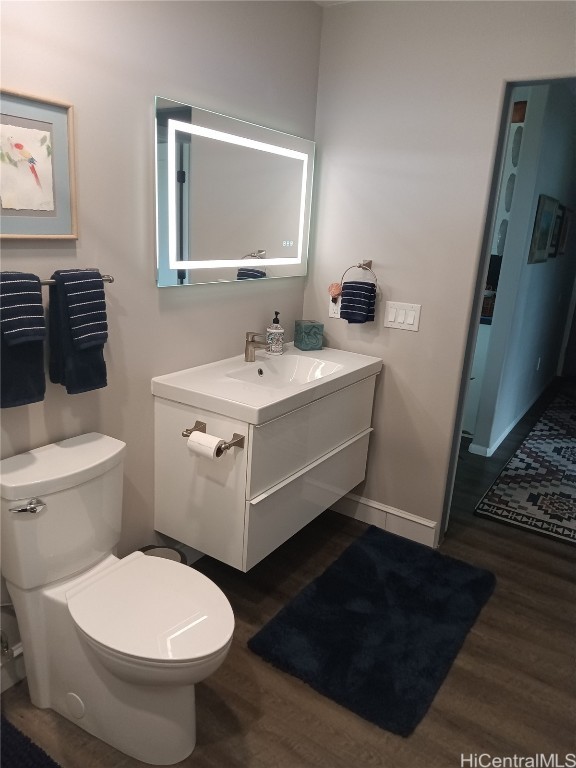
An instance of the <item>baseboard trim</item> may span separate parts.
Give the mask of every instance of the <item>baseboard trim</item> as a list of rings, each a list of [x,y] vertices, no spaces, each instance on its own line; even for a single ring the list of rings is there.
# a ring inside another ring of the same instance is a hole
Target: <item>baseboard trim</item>
[[[480,455],[486,457],[491,457],[503,441],[523,417],[526,413],[522,414],[503,431],[500,436],[487,447],[473,442],[469,446],[468,451],[476,455]]]
[[[435,548],[438,546],[439,532],[439,524],[429,520],[367,498],[350,493],[332,505],[331,509],[337,512],[419,543]]]
[[[472,441],[468,448],[468,451],[476,455],[487,457],[491,457],[503,441],[537,401],[552,381],[554,377],[552,377],[546,385],[520,415],[511,423],[505,428],[498,438],[497,438],[488,446],[479,444]]]

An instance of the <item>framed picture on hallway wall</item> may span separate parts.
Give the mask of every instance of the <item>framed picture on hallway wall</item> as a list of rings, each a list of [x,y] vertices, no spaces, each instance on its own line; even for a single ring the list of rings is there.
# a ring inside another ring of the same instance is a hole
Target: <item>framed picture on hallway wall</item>
[[[560,232],[557,252],[560,257],[566,253],[568,240],[574,227],[574,222],[576,218],[576,212],[570,208],[565,208]]]
[[[545,195],[540,195],[537,208],[534,225],[530,249],[528,257],[528,263],[532,263],[545,262],[548,258],[551,240],[556,219],[556,214],[559,202],[555,199]]]
[[[550,238],[548,258],[555,258],[559,252],[559,243],[562,226],[566,209],[562,204],[558,204]]]
[[[0,238],[5,239],[77,239],[77,222],[74,165],[73,124],[73,109],[71,105],[4,90],[0,90]]]

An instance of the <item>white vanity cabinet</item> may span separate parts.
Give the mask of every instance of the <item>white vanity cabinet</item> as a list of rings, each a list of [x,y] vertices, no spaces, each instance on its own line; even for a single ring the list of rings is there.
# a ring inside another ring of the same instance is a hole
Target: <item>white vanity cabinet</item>
[[[253,423],[167,398],[155,392],[155,530],[241,570],[248,570],[364,479],[376,375],[374,364],[368,376],[263,423]],[[206,423],[206,432],[230,441],[234,432],[245,436],[244,448],[232,447],[219,458],[209,459],[190,451],[182,432],[193,427],[197,420]]]

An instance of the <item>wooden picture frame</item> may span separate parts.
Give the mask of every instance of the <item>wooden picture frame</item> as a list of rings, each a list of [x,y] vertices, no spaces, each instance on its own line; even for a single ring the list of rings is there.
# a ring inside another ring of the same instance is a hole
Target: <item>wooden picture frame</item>
[[[530,248],[528,258],[528,263],[535,263],[544,262],[548,259],[551,239],[556,218],[556,214],[559,203],[557,200],[546,195],[540,195],[538,202]]]
[[[559,236],[557,251],[557,255],[561,256],[566,253],[568,241],[576,217],[576,213],[573,209],[565,208]]]
[[[558,255],[560,235],[566,208],[560,204],[557,207],[556,213],[550,237],[549,246],[548,258],[554,258]]]
[[[74,157],[73,106],[64,103],[2,89],[0,95],[0,238],[8,240],[27,239],[78,239]]]

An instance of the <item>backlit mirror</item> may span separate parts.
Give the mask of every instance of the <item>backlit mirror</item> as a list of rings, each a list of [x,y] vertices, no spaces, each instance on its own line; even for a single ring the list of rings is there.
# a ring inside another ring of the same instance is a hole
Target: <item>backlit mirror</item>
[[[195,107],[156,97],[156,158],[157,282],[160,287],[243,280],[297,276],[306,274],[314,150],[314,142]]]

